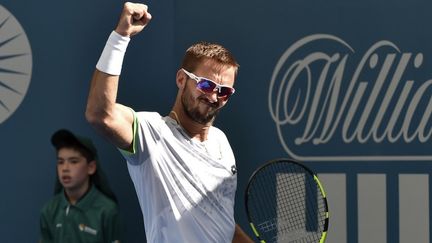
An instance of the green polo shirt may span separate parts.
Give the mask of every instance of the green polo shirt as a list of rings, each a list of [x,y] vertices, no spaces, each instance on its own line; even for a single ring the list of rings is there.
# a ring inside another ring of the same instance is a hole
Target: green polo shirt
[[[119,242],[120,234],[120,227],[118,210],[116,203],[102,193],[93,185],[90,190],[75,205],[71,205],[68,201],[63,191],[54,196],[43,208],[41,212],[40,222],[41,232],[41,238],[40,242],[45,243],[108,243]]]

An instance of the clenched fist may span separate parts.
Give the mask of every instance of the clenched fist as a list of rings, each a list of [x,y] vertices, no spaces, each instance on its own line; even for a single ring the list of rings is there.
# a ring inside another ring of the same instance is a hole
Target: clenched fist
[[[117,33],[123,36],[130,37],[142,31],[144,27],[148,24],[152,17],[148,10],[148,6],[143,4],[127,2],[124,5],[118,24],[115,30]]]

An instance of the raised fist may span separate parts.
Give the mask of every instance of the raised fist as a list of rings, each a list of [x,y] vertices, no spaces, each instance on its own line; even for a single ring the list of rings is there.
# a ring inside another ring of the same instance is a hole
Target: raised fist
[[[126,2],[124,5],[118,24],[115,30],[119,35],[130,37],[142,31],[144,27],[148,24],[152,17],[148,10],[148,6],[143,4],[137,3]]]

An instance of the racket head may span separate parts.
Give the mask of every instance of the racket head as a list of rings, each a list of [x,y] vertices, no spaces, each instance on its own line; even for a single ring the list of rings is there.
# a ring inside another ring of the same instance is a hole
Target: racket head
[[[316,174],[304,164],[294,160],[283,158],[269,161],[254,171],[250,178],[245,191],[244,200],[248,219],[253,232],[260,242],[290,242],[294,243],[299,242],[325,242],[329,222],[328,205],[326,195],[323,187]]]

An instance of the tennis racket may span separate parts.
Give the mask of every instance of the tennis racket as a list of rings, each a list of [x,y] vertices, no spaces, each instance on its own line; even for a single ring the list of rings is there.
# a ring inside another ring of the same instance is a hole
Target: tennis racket
[[[288,159],[277,159],[268,162],[260,167],[254,172],[249,180],[245,193],[245,205],[249,222],[254,233],[261,243],[321,243],[325,242],[329,221],[328,205],[325,192],[321,183],[316,175],[308,168],[299,162]]]

